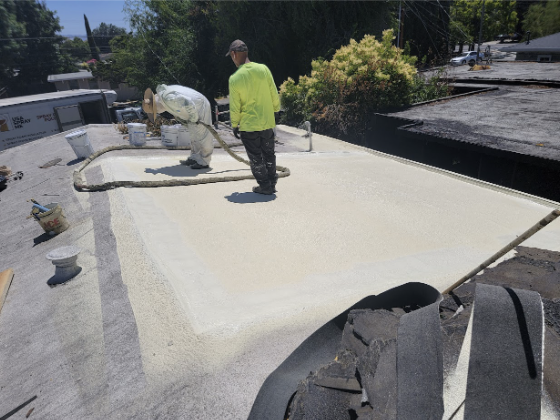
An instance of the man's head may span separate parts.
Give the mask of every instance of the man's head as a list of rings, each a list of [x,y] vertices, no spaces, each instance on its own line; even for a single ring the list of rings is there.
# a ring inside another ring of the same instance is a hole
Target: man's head
[[[246,45],[243,41],[239,40],[234,40],[231,44],[227,53],[225,57],[230,56],[238,68],[242,64],[248,62],[248,49]]]

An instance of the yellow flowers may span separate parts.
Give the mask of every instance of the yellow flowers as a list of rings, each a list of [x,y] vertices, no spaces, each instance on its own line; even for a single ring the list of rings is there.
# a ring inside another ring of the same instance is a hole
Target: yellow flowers
[[[315,60],[311,62],[311,73],[307,76],[301,76],[297,85],[291,77],[281,85],[280,91],[281,101],[289,119],[301,121],[323,115],[323,120],[327,108],[340,107],[354,108],[369,112],[410,103],[412,89],[416,82],[415,58],[407,56],[393,45],[394,36],[392,30],[385,30],[380,41],[371,35],[367,35],[359,42],[353,39],[346,45],[340,47],[334,54],[331,61]]]

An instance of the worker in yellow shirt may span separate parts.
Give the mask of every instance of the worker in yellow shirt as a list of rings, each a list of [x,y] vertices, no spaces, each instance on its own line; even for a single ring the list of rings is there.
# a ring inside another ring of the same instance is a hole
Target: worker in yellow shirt
[[[276,158],[274,148],[274,137],[275,117],[274,113],[280,111],[280,105],[278,91],[270,71],[266,65],[251,62],[248,57],[248,48],[242,40],[235,40],[230,46],[226,57],[230,56],[237,67],[236,71],[229,79],[229,94],[230,118],[235,137],[241,138],[249,158],[252,173],[259,185],[252,189],[256,193],[270,195],[276,192],[276,185],[278,177],[276,173]]]

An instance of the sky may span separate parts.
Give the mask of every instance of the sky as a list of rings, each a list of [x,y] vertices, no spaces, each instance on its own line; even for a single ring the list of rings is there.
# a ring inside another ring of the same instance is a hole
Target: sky
[[[83,14],[87,16],[91,29],[98,27],[101,22],[114,25],[129,30],[129,26],[125,19],[125,14],[122,12],[125,2],[121,0],[45,0],[48,10],[55,11],[60,20],[60,24],[65,28],[60,33],[63,35],[86,35]]]

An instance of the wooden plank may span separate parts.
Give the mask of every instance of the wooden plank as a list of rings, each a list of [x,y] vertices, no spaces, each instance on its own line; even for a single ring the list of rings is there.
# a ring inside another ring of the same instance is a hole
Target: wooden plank
[[[5,300],[14,275],[13,269],[9,269],[4,271],[0,273],[0,312],[2,308]]]

